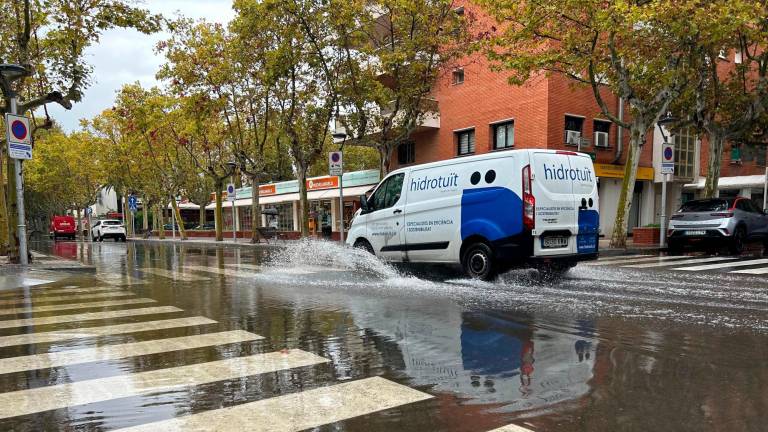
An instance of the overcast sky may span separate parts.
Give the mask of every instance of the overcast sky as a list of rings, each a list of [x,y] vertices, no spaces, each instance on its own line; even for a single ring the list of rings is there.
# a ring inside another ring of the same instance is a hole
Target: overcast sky
[[[156,84],[155,73],[164,61],[163,57],[154,53],[154,47],[157,42],[167,37],[167,34],[144,35],[132,30],[116,29],[104,33],[99,43],[86,51],[87,60],[94,68],[94,83],[86,92],[82,102],[74,104],[72,110],[68,111],[55,104],[49,106],[50,115],[67,130],[71,131],[79,127],[79,119],[90,118],[113,105],[115,93],[123,84],[138,81],[147,87]],[[176,16],[179,12],[186,17],[224,23],[228,22],[233,18],[234,14],[231,8],[232,0],[145,0],[144,6],[152,11],[170,17]]]

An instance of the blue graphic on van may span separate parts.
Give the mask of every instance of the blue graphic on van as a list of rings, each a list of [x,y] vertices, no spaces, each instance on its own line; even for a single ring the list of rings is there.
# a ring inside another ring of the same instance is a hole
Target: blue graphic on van
[[[458,187],[458,174],[454,173],[451,173],[446,176],[442,176],[431,178],[427,176],[420,178],[411,179],[409,190],[412,191],[421,191],[434,189],[453,188]]]
[[[597,252],[597,246],[599,234],[599,213],[594,210],[579,210],[578,215],[578,223],[579,229],[577,237],[577,253],[592,253]]]
[[[592,172],[587,166],[582,169],[570,168],[563,164],[558,167],[554,164],[550,167],[545,164],[544,167],[545,180],[563,180],[593,182]]]
[[[481,235],[491,242],[516,235],[523,231],[522,218],[522,201],[520,197],[508,188],[500,187],[469,189],[463,191],[461,206],[461,236],[463,240],[472,235]]]

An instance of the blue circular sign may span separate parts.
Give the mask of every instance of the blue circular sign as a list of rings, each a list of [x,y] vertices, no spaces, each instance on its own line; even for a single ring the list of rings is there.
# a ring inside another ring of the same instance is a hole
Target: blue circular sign
[[[340,159],[340,154],[338,153],[332,153],[331,158],[332,162],[334,163],[338,163]]]
[[[235,189],[233,185],[229,185],[227,189],[227,191],[230,195],[231,194],[235,192]]]
[[[666,147],[664,150],[664,159],[670,161],[668,160],[672,160],[673,156],[673,152],[671,147]]]
[[[26,140],[28,132],[26,125],[22,121],[18,120],[14,120],[11,125],[11,132],[15,139],[20,140]]]

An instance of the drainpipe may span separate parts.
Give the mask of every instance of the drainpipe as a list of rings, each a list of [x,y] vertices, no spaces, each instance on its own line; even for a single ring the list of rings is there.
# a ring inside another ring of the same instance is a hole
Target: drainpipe
[[[622,155],[623,149],[623,129],[621,125],[617,125],[616,153],[614,158],[611,163],[615,164],[619,163]],[[624,101],[622,97],[619,97],[618,102],[618,119],[623,122],[624,119]]]

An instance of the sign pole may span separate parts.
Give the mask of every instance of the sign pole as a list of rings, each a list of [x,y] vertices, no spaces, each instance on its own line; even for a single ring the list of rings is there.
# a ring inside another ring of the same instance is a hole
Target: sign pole
[[[659,240],[660,248],[664,248],[666,241],[666,207],[667,185],[667,178],[668,174],[664,173],[666,174],[662,174],[662,190],[661,201],[660,230],[660,236]]]
[[[25,218],[24,195],[23,175],[21,159],[14,158],[14,163],[15,173],[17,177],[15,184],[16,189],[18,230],[17,232],[19,240],[19,257],[21,265],[29,265]],[[10,99],[10,114],[17,114],[17,98],[15,92]],[[27,133],[32,133],[28,129]],[[8,128],[10,125],[6,125]]]
[[[233,242],[237,243],[236,231],[237,231],[236,210],[235,204],[235,200],[232,200],[232,208],[233,238]]]
[[[344,236],[345,234],[344,215],[344,205],[343,182],[343,170],[340,176],[339,174],[339,181],[340,203],[340,242],[343,246],[345,242]]]

